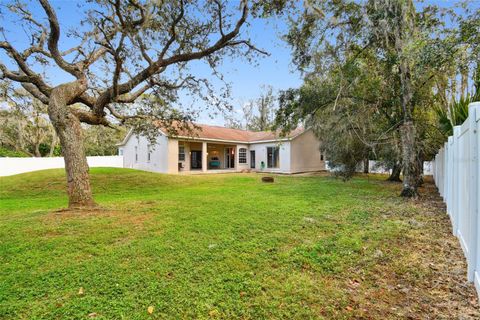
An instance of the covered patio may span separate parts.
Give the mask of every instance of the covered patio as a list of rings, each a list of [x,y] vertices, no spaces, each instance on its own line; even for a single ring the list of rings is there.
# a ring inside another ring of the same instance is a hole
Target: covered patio
[[[237,152],[238,154],[237,146],[233,144],[212,143],[208,142],[188,141],[178,141],[178,169],[179,173],[210,173],[233,172],[237,170]]]

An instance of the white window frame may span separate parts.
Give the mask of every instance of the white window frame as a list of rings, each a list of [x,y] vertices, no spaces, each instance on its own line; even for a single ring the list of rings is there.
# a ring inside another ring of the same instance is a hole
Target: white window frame
[[[247,164],[247,148],[242,148],[244,147],[240,148],[239,147],[239,151],[238,160],[240,164]]]
[[[266,148],[267,154],[267,158],[266,156],[267,164],[267,168],[272,169],[276,169],[280,168],[280,147],[278,146],[269,146]],[[271,148],[273,149],[272,154],[273,159],[275,160],[274,154],[275,156],[275,151],[273,150],[277,149],[278,151],[278,159],[275,159],[278,161],[273,161],[274,163],[276,162],[277,164],[277,166],[270,166],[269,164],[269,160],[268,156],[269,152],[268,153],[269,148]]]
[[[183,145],[179,145],[178,157],[178,161],[185,161],[186,157],[185,152],[185,146]],[[183,152],[181,151],[183,148]]]

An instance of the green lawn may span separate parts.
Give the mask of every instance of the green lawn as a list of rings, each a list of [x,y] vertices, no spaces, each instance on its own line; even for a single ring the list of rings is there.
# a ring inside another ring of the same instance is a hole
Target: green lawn
[[[104,209],[90,212],[70,212],[57,210],[67,205],[63,170],[51,170],[0,178],[0,318],[9,319],[175,319],[305,319],[396,318],[433,312],[437,302],[457,299],[454,290],[435,293],[424,284],[437,276],[429,264],[436,263],[439,248],[422,253],[423,243],[448,240],[456,253],[455,239],[450,238],[444,214],[425,214],[430,209],[397,197],[399,185],[382,182],[379,177],[357,178],[346,183],[327,176],[277,176],[274,184],[262,183],[258,174],[231,174],[200,176],[171,176],[124,169],[95,168],[91,170],[95,198]],[[438,232],[429,224],[439,223]],[[146,310],[149,306],[155,307],[150,315]]]

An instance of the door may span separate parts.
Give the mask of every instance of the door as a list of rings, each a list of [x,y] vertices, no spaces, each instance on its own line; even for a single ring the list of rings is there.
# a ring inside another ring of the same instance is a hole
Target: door
[[[191,151],[191,169],[202,169],[202,151]]]
[[[225,168],[227,169],[236,167],[235,166],[235,159],[234,148],[225,148]]]
[[[251,150],[250,153],[250,168],[254,169],[255,167],[255,150]]]

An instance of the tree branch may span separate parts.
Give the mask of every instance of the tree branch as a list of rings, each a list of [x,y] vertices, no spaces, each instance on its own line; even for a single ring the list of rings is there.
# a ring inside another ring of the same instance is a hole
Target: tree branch
[[[184,1],[180,0],[180,11],[179,15],[175,18],[170,28],[170,33],[171,35],[169,39],[162,50],[159,56],[159,60],[164,58],[165,55],[176,38],[176,27],[181,20],[183,19],[185,11],[184,10]]]
[[[44,10],[47,15],[49,21],[50,27],[50,33],[48,39],[48,49],[51,54],[53,59],[59,67],[76,77],[78,79],[85,77],[77,65],[71,64],[64,60],[58,48],[58,43],[60,36],[60,28],[57,17],[55,12],[47,0],[39,0],[40,3]]]
[[[48,105],[49,101],[49,98],[45,95],[34,85],[30,83],[22,83],[21,86],[33,96],[39,100],[43,103],[47,105]]]
[[[133,115],[129,116],[123,115],[115,110],[113,106],[110,104],[105,107],[109,110],[109,111],[111,115],[118,119],[122,123],[123,123],[128,120],[133,119],[147,119],[148,117],[144,115]]]
[[[108,104],[114,100],[115,96],[118,96],[127,93],[146,80],[157,73],[161,68],[165,68],[170,65],[183,62],[200,59],[209,55],[225,47],[240,44],[240,40],[232,43],[233,39],[239,34],[241,26],[244,24],[248,15],[248,6],[246,0],[242,0],[242,16],[237,22],[234,29],[220,38],[211,46],[203,50],[199,51],[180,54],[171,57],[167,59],[163,59],[163,55],[174,40],[175,38],[175,25],[181,20],[183,13],[180,14],[175,20],[172,25],[172,36],[163,49],[158,59],[153,63],[138,73],[128,81],[117,86],[116,90],[114,90],[113,86],[103,92],[97,101],[94,108],[94,112],[99,115],[103,113],[103,109]]]
[[[77,108],[73,107],[70,107],[70,112],[76,116],[79,120],[81,122],[92,125],[102,125],[107,127],[111,127],[113,128],[112,124],[104,117],[101,117],[97,116],[91,112]]]
[[[243,44],[247,46],[250,50],[256,51],[260,53],[265,55],[270,56],[270,53],[264,50],[258,48],[249,42],[250,41],[244,40],[241,40],[237,41],[231,42],[231,45],[238,45]]]
[[[21,57],[18,52],[11,47],[9,43],[5,42],[0,42],[0,48],[6,49],[18,64],[22,71],[24,68],[27,72],[13,72],[7,69],[7,68],[4,64],[0,62],[0,70],[2,74],[0,78],[5,78],[22,83],[30,83],[36,86],[40,92],[44,95],[48,97],[50,94],[51,88],[42,80],[40,76],[32,71]]]

